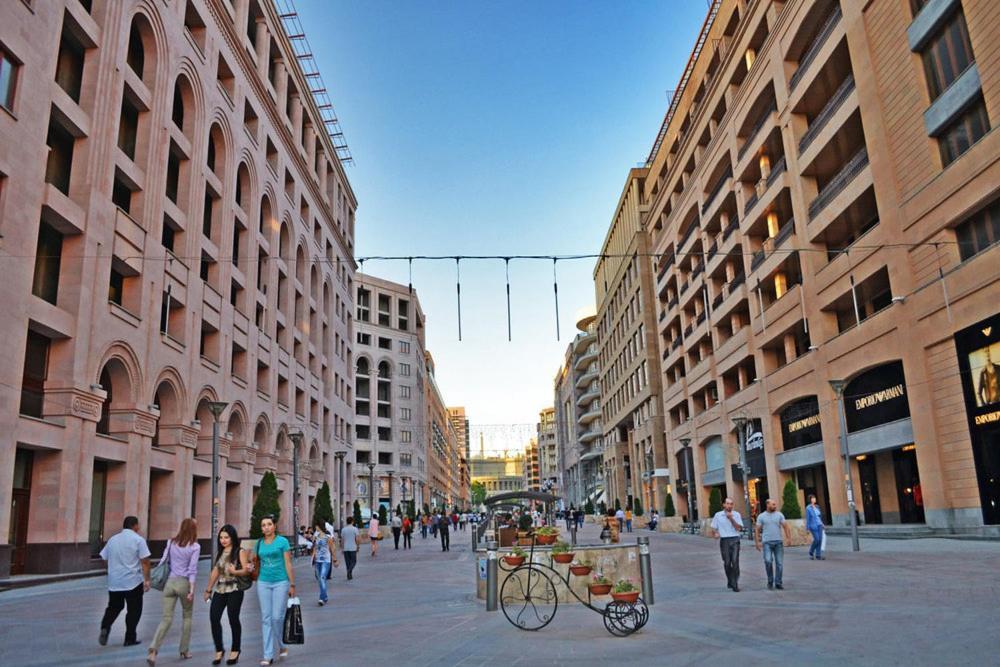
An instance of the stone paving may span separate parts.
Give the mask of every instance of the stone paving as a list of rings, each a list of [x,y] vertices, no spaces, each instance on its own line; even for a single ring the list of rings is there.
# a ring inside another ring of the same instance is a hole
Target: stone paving
[[[449,553],[441,553],[438,542],[416,536],[412,552],[394,551],[390,540],[373,560],[363,548],[353,582],[346,582],[343,567],[335,570],[329,607],[316,606],[316,587],[305,558],[296,566],[307,640],[305,646],[293,647],[287,665],[596,665],[627,660],[636,664],[696,665],[709,661],[743,665],[771,664],[905,665],[998,664],[1000,613],[998,609],[1000,543],[950,540],[862,540],[862,553],[851,554],[849,539],[831,536],[828,561],[809,561],[804,547],[785,550],[785,591],[767,591],[761,557],[748,543],[743,543],[741,593],[727,590],[716,542],[692,535],[651,535],[656,600],[648,626],[624,640],[608,635],[596,613],[562,604],[550,626],[535,634],[510,627],[501,612],[489,613],[473,594],[477,566],[469,546],[470,532],[456,532]],[[141,665],[160,616],[160,593],[148,593],[139,630],[142,646],[122,648],[123,616],[118,619],[107,647],[97,645],[98,622],[106,600],[103,577],[41,585],[0,593],[0,665]],[[240,664],[256,665],[261,655],[259,613],[255,591],[249,592],[243,607],[244,651]],[[208,664],[212,656],[207,604],[198,600],[195,609],[191,664]],[[161,650],[159,664],[178,664],[179,617]],[[597,530],[588,524],[580,542],[597,542]],[[203,562],[197,590],[204,586],[207,562]]]

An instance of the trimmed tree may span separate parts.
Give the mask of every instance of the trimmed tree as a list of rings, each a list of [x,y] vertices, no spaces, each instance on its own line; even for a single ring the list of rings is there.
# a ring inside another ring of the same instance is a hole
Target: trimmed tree
[[[602,501],[599,502],[598,507],[601,515],[603,516],[607,514],[607,507],[606,502],[602,500]]]
[[[378,516],[378,520],[380,525],[387,525],[387,513],[385,505],[379,505]]]
[[[281,508],[278,498],[278,490],[276,478],[273,472],[267,470],[262,477],[259,492],[252,508],[250,534],[251,539],[259,539],[263,536],[260,525],[263,517],[269,515],[274,515],[276,525],[280,519]]]
[[[587,499],[584,510],[587,515],[594,515],[594,506],[591,500]]]
[[[617,511],[621,509],[621,505],[620,500],[619,498],[615,498],[614,507],[615,512],[617,513]]]
[[[786,481],[783,490],[781,511],[786,519],[802,519],[802,511],[798,496],[798,490],[794,480],[790,479]]]
[[[335,518],[332,506],[330,494],[329,483],[325,481],[316,495],[313,519],[312,518],[313,526],[318,525],[323,526],[327,523],[334,525]]]
[[[487,490],[484,484],[479,481],[474,481],[471,486],[471,501],[474,507],[478,507],[484,504],[487,497]]]
[[[643,515],[644,511],[642,503],[640,497],[635,497],[633,501],[633,511],[636,517],[640,517]]]
[[[676,515],[676,511],[672,497],[672,493],[667,493],[665,500],[664,511],[664,517],[673,517]]]
[[[722,498],[721,493],[718,487],[713,487],[709,496],[709,514],[713,516],[718,512],[722,510]]]
[[[361,529],[362,525],[362,514],[359,500],[355,500],[353,504],[353,511],[354,525],[360,529]]]

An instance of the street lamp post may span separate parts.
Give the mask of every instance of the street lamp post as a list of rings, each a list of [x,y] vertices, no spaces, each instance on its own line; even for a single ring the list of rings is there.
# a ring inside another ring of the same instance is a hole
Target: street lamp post
[[[338,469],[338,508],[337,517],[338,529],[342,529],[344,524],[343,515],[345,511],[344,504],[344,459],[346,455],[346,451],[341,450],[334,453]]]
[[[369,509],[371,514],[374,515],[374,474],[375,462],[368,462],[369,474]]]
[[[390,469],[387,471],[389,492],[388,491],[389,501],[389,511],[391,515],[394,506],[393,503],[393,492],[392,483],[393,479],[394,471]]]
[[[293,534],[295,537],[295,545],[292,551],[293,559],[297,552],[298,546],[298,532],[300,524],[299,511],[299,449],[304,435],[300,432],[289,432],[289,438],[291,439],[293,447]]]
[[[404,514],[409,515],[409,508],[408,508],[406,495],[407,489],[407,478],[401,476],[400,481],[402,500],[402,506]]]
[[[697,521],[697,502],[695,494],[695,486],[691,469],[690,446],[691,438],[684,437],[679,440],[681,444],[684,459],[687,493],[688,515],[691,534],[695,532],[695,525]]]
[[[846,417],[843,399],[843,394],[846,382],[842,380],[830,380],[829,384],[836,394],[840,429],[840,442],[845,471],[845,481],[851,530],[853,551],[858,552],[860,548],[857,522],[856,507],[853,491],[853,476],[848,447]]]
[[[744,518],[744,532],[751,532],[749,529],[749,523],[751,520],[751,510],[749,492],[749,468],[746,456],[746,437],[745,428],[748,420],[744,416],[739,416],[732,419],[737,429],[737,434],[739,451],[740,465],[742,471],[745,506],[746,514]]]
[[[218,517],[220,503],[218,489],[219,477],[219,417],[229,403],[224,402],[210,402],[206,404],[213,417],[212,440],[212,465],[211,494],[212,498],[211,515],[211,526],[212,562],[215,563],[217,558],[217,549]]]

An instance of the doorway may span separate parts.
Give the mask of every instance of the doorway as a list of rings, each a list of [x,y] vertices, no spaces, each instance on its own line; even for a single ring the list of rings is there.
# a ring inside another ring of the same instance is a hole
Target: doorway
[[[825,464],[818,465],[796,470],[796,479],[798,487],[803,491],[805,501],[808,505],[809,495],[815,495],[825,525],[832,525],[832,520],[830,510],[828,483]]]
[[[30,503],[30,491],[33,462],[33,451],[17,448],[15,458],[9,533],[9,543],[12,548],[11,554],[10,573],[14,575],[24,573],[27,550],[27,540]]]
[[[108,463],[104,461],[95,461],[93,470],[89,527],[89,540],[90,554],[92,558],[98,558],[105,541],[104,531],[108,470]]]
[[[880,502],[875,457],[870,455],[862,455],[857,458],[861,491],[864,520],[865,524],[882,524],[881,506]]]
[[[922,495],[915,449],[915,445],[909,445],[892,452],[901,523],[925,523],[925,518]]]

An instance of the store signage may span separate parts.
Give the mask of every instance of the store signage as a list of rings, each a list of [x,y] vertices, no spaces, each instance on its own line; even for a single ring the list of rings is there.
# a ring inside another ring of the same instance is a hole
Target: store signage
[[[906,382],[902,362],[893,361],[871,369],[860,374],[847,384],[844,391],[844,403],[848,432],[854,432],[906,418],[911,416],[907,399]]]
[[[974,415],[974,421],[975,425],[980,426],[997,422],[1000,422],[1000,409],[992,412],[980,415]]]
[[[793,402],[785,407],[780,414],[782,442],[785,451],[822,441],[822,436],[818,400],[817,396],[809,396]]]
[[[764,451],[764,437],[762,431],[761,419],[752,419],[747,421],[745,437],[746,460],[750,473],[751,478],[766,477],[766,465]]]

